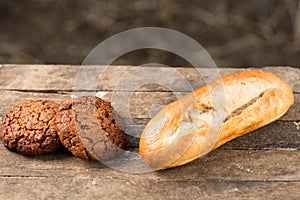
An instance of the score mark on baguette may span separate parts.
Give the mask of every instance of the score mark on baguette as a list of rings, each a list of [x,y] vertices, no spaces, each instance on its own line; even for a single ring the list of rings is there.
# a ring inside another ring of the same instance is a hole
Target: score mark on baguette
[[[140,138],[139,150],[146,163],[152,168],[158,170],[183,165],[204,155],[233,139],[266,125],[280,118],[289,108],[294,102],[293,92],[289,85],[281,79],[272,73],[260,70],[252,70],[225,76],[219,80],[214,81],[167,105],[155,116],[148,122]]]

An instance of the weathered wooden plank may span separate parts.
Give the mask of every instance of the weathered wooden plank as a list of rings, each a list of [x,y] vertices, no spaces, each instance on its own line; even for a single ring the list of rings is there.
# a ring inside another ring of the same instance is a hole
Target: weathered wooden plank
[[[149,200],[166,199],[205,199],[209,200],[224,199],[234,199],[232,200],[249,199],[299,199],[300,193],[300,182],[248,182],[244,181],[240,182],[202,181],[186,181],[188,182],[178,181],[138,180],[134,179],[124,180],[113,180],[115,179],[100,180],[96,178],[91,179],[79,178],[48,178],[46,179],[41,177],[31,178],[9,177],[11,178],[0,178],[0,185],[1,189],[0,194],[0,199],[26,199],[30,200],[41,199],[62,199],[66,200],[77,199],[145,199]]]
[[[8,151],[1,144],[0,149],[0,156],[1,160],[0,167],[0,177],[51,177],[70,178],[75,177],[79,178],[116,179],[120,180],[137,179],[145,180],[148,179],[155,180],[178,181],[204,181],[208,180],[229,181],[287,181],[300,181],[300,150],[291,149],[265,150],[229,150],[219,149],[212,152],[206,156],[196,160],[184,166],[166,170],[143,173],[146,169],[141,158],[135,155],[129,158],[125,156],[106,164],[102,164],[98,162],[84,161],[74,157],[65,151],[56,152],[53,154],[32,157],[28,157]],[[114,169],[110,168],[114,165]]]
[[[166,68],[161,67],[157,68],[149,67],[119,66],[109,66],[106,70],[104,66],[79,66],[57,65],[1,65],[0,70],[0,89],[21,90],[63,90],[67,91],[75,89],[78,90],[95,90],[113,91],[117,85],[120,90],[133,90],[128,86],[133,86],[135,82],[138,86],[142,86],[147,80],[156,83],[161,83],[161,85],[153,84],[147,84],[142,87],[134,88],[139,90],[158,91],[163,91],[170,90],[175,92],[182,91],[191,91],[191,88],[197,88],[203,85],[208,81],[218,77],[218,70],[222,76],[240,71],[247,70],[244,68],[235,69],[231,68],[207,69],[202,69],[201,73],[194,68]],[[288,82],[291,86],[294,92],[300,93],[300,69],[289,67],[266,67],[261,69],[273,72]],[[190,84],[185,84],[187,80]]]
[[[225,149],[234,149],[238,150],[253,149],[268,149],[293,148],[300,149],[300,136],[299,125],[297,125],[293,122],[282,122],[278,121],[242,136],[233,140],[228,142],[220,147],[218,148]],[[125,131],[127,135],[127,142],[128,140],[127,148],[137,148],[139,145],[140,135],[143,130],[145,125],[134,125],[130,126],[127,126]],[[1,124],[0,129],[1,131]]]
[[[96,92],[76,92],[75,96],[91,95],[95,95],[100,97],[107,101],[111,101],[113,105],[120,115],[124,118],[141,119],[145,119],[147,120],[152,117],[165,105],[181,97],[187,93],[181,92],[134,92],[130,93],[126,92],[120,92],[116,93],[103,91],[98,91]],[[0,97],[1,101],[0,112],[0,116],[2,116],[6,113],[15,105],[23,101],[31,99],[49,99],[58,102],[67,99],[71,97],[73,93],[68,92],[58,93],[29,92],[12,91],[0,90]],[[289,110],[280,120],[285,121],[298,121],[300,118],[300,94],[294,94],[295,98],[295,103]]]
[[[223,148],[230,149],[230,148],[235,149],[261,149],[284,148],[295,148],[300,149],[300,131],[298,126],[293,122],[286,122],[276,121],[276,122],[261,128],[236,139],[231,141],[231,142],[224,145]]]
[[[74,78],[78,70],[78,66],[58,65],[2,65],[0,69],[0,78],[1,76],[0,83],[1,89],[17,89],[15,90],[25,89],[34,90],[32,89],[43,90],[52,89],[63,90],[67,90],[73,87],[73,82]]]
[[[24,101],[30,100],[33,99],[45,99],[52,100],[58,102],[62,101],[62,100],[70,98],[71,95],[69,94],[46,93],[36,92],[26,92],[10,91],[6,91],[0,90],[0,97],[1,101],[0,108],[0,116],[2,116],[10,111],[11,108],[16,105]]]
[[[280,120],[265,127],[229,142],[211,153],[184,166],[161,171],[132,174],[127,170],[132,168],[136,171],[144,170],[141,158],[136,155],[132,157],[125,156],[121,159],[110,162],[120,170],[115,170],[98,162],[89,162],[78,159],[70,155],[67,151],[63,150],[47,155],[32,157],[28,157],[6,150],[0,142],[0,199],[104,199],[205,199],[258,199],[300,199],[300,132],[298,123],[300,119],[300,69],[285,67],[266,67],[265,70],[273,72],[287,81],[292,87],[295,94],[295,104]],[[203,78],[211,79],[215,74],[213,70],[206,68],[201,75],[194,68],[172,68],[170,72],[163,68],[156,68],[155,72],[149,68],[144,71],[135,71],[133,66],[112,66],[105,71],[103,67],[95,66],[86,67],[78,78],[80,66],[54,65],[0,65],[0,117],[7,113],[13,105],[28,99],[48,99],[60,101],[74,95],[96,95],[110,101],[118,107],[120,113],[128,125],[126,132],[134,137],[129,137],[129,148],[138,147],[139,135],[147,122],[161,107],[190,91],[191,87],[183,83],[186,79],[194,89],[204,85]],[[150,77],[151,73],[157,74],[156,80],[167,79],[161,85],[155,84],[142,84],[146,74]],[[228,68],[218,70],[223,75],[245,70]],[[131,78],[127,81],[138,80],[135,88],[123,81],[125,76]],[[173,72],[179,73],[183,76],[167,76]],[[103,71],[101,81],[96,80]],[[125,114],[128,107],[129,116]],[[75,84],[75,80],[79,80],[79,84]],[[90,84],[96,82],[95,86]]]
[[[162,107],[183,96],[186,93],[182,93],[176,92],[177,93],[167,92],[134,92],[129,94],[126,92],[119,92],[114,94],[110,93],[106,93],[105,99],[112,102],[112,104],[116,109],[121,116],[128,118],[152,118]],[[296,121],[300,119],[300,94],[295,93],[294,95],[295,103],[288,111],[280,120],[289,121]]]
[[[223,145],[221,148],[230,149],[261,149],[282,148],[300,148],[300,135],[299,126],[297,122],[290,121],[286,122],[278,121],[273,123],[252,132],[235,139]],[[129,146],[134,147],[138,147],[140,134],[143,130],[146,125],[131,125],[127,126],[125,131],[128,135]],[[144,121],[139,120],[138,123],[144,123],[149,120],[142,120]]]
[[[273,123],[254,131],[237,138],[227,143],[220,147],[226,149],[262,149],[283,148],[295,148],[300,149],[300,132],[299,125],[291,121],[285,122],[277,121]],[[140,134],[143,130],[145,125],[134,125],[130,126],[127,126],[125,132],[131,136],[135,137],[128,137],[129,142],[128,146],[133,147],[138,147]]]
[[[227,149],[249,149],[290,148],[300,148],[300,132],[299,128],[296,124],[300,119],[300,94],[295,94],[296,104],[292,106],[288,112],[278,121],[274,123],[230,142],[221,147]],[[117,106],[117,110],[122,117],[128,117],[123,119],[126,126],[126,132],[128,135],[129,147],[138,147],[139,137],[146,124],[155,113],[164,105],[176,99],[176,95],[166,92],[139,92],[132,94],[130,101],[123,100],[127,98],[121,98]],[[0,109],[0,117],[9,111],[11,107],[18,103],[28,99],[50,99],[58,102],[62,100],[70,97],[70,94],[42,93],[7,91],[0,91],[0,98],[2,101]],[[104,96],[104,100],[111,100],[111,93],[106,92]],[[127,108],[128,109],[129,115],[124,114]],[[80,93],[86,95],[92,93]],[[97,93],[103,96],[104,93]]]

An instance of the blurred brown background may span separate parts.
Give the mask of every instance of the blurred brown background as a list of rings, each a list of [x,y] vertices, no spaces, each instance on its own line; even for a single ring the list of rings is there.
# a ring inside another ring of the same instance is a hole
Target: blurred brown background
[[[173,29],[188,35],[200,43],[210,54],[219,67],[239,67],[275,65],[289,65],[297,67],[300,62],[300,7],[299,0],[220,0],[208,0],[190,1],[182,0],[174,1],[164,0],[160,1],[152,0],[146,1],[136,0],[132,1],[112,0],[108,1],[74,0],[55,1],[51,0],[0,0],[0,63],[39,63],[80,64],[90,51],[98,44],[109,37],[122,31],[138,27],[149,26],[155,26]],[[165,64],[170,66],[189,65],[184,60],[173,54],[157,50],[140,50],[128,54],[118,59],[114,64],[133,64],[137,65],[152,62]]]

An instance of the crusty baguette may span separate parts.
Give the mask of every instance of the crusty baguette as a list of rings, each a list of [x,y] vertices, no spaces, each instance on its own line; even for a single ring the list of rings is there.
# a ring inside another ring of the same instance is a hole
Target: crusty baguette
[[[208,153],[212,150],[233,139],[272,122],[281,117],[289,108],[294,102],[293,92],[289,85],[272,73],[260,70],[252,70],[226,76],[219,80],[214,81],[175,101],[166,106],[148,123],[143,132],[140,139],[140,152],[146,163],[153,169],[161,169],[183,165]]]

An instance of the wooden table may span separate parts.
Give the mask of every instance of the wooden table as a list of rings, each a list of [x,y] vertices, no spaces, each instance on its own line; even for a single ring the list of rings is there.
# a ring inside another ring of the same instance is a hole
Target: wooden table
[[[60,150],[52,154],[33,157],[27,157],[9,151],[0,144],[0,199],[163,199],[268,199],[300,199],[300,70],[292,67],[267,67],[263,70],[271,71],[281,77],[289,83],[293,89],[295,97],[295,103],[281,119],[265,127],[229,142],[206,156],[184,166],[161,171],[134,174],[113,169],[98,162],[87,162],[71,156],[66,150]],[[132,70],[134,66],[112,66],[106,69],[100,66],[86,66],[87,71],[91,72],[96,69],[96,73],[81,74],[81,76],[90,76],[89,80],[97,81],[98,73],[103,73],[95,88],[89,88],[88,84],[78,84],[78,75],[83,66],[55,65],[0,65],[0,117],[4,115],[16,104],[28,99],[48,99],[59,101],[69,98],[73,95],[81,95],[96,94],[106,100],[111,100],[116,87],[126,72]],[[129,109],[131,119],[134,123],[125,131],[130,134],[128,149],[138,149],[138,137],[142,129],[149,119],[158,108],[176,99],[176,94],[181,95],[187,92],[185,87],[179,84],[177,80],[162,72],[161,77],[170,81],[175,89],[171,91],[156,84],[150,84],[139,87],[134,92],[125,90],[120,92],[126,93],[131,92],[130,101],[123,102],[130,104]],[[178,72],[195,88],[199,87],[205,83],[194,68],[173,68]],[[219,70],[222,75],[233,73],[244,69],[223,68]],[[143,75],[137,75],[136,79],[143,78]],[[208,75],[212,69],[205,69]],[[130,159],[125,162],[135,162]]]

